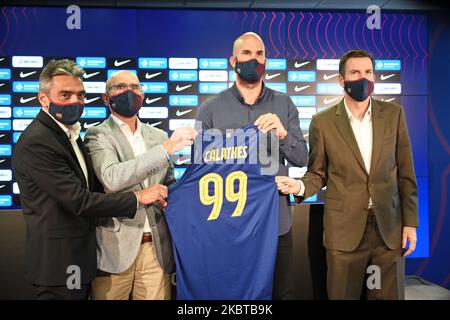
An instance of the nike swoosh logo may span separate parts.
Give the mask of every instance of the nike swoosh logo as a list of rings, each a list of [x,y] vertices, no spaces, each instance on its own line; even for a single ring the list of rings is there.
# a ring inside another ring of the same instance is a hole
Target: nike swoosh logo
[[[5,187],[5,185],[1,185],[0,188],[0,189]]]
[[[182,86],[177,85],[176,87],[176,91],[179,92],[184,90],[192,86],[192,84],[188,84],[190,85]]]
[[[266,74],[266,80],[270,80],[280,75],[282,73],[277,73],[272,75]]]
[[[177,116],[182,116],[192,111],[192,109],[184,111],[177,110],[176,113]]]
[[[91,124],[85,123],[84,122],[83,126],[86,130],[87,129],[96,125],[100,123],[101,122],[95,122],[93,123],[89,123]]]
[[[21,97],[20,99],[20,103],[21,103],[23,104],[33,100],[37,98],[38,97],[25,98]]]
[[[31,71],[33,72],[23,73],[25,72],[20,72],[20,75],[18,75],[22,78],[28,77],[29,76],[37,72],[38,71]]]
[[[158,125],[162,123],[162,121],[158,121],[160,122],[151,123],[147,123],[148,125],[153,127]]]
[[[127,59],[129,60],[120,61],[116,60],[114,62],[114,66],[118,67],[123,65],[131,61],[131,59]]]
[[[0,86],[0,87],[5,85],[5,83],[1,83]]]
[[[387,99],[382,99],[382,101],[389,102],[390,102],[396,99],[395,97]]]
[[[178,159],[176,162],[177,165],[181,165],[189,162],[190,160],[191,159],[186,159],[182,160]]]
[[[1,161],[0,159],[0,163],[2,163],[6,160],[4,159],[2,159]]]
[[[0,61],[2,61],[6,58],[0,58]]]
[[[155,77],[163,73],[161,72],[156,72],[158,73],[154,73],[152,74],[146,73],[145,76],[146,79],[150,79]]]
[[[295,68],[299,68],[305,65],[310,63],[310,61],[306,61],[306,62],[299,63],[295,62],[294,65]]]
[[[154,98],[152,99],[146,98],[145,102],[147,103],[145,104],[150,104],[163,98],[161,97],[156,97],[158,98]]]
[[[5,136],[7,134],[1,134],[0,137],[1,138]]]
[[[294,90],[296,91],[294,92],[298,92],[303,90],[311,86],[309,85],[305,85],[307,86],[299,87],[295,86]]]
[[[337,73],[330,75],[324,74],[324,80],[328,80],[334,77],[338,76],[338,73]]]
[[[330,99],[326,98],[324,100],[324,104],[328,104],[333,102],[337,100],[339,98],[334,98]]]
[[[86,79],[88,79],[100,73],[101,72],[93,72],[95,73],[92,73],[88,74],[86,73],[82,76]]]
[[[96,98],[86,99],[85,97],[85,104],[88,104],[101,98],[99,97],[94,97]]]
[[[380,77],[380,78],[382,81],[390,78],[394,76],[395,76],[395,74],[391,74],[387,76],[386,77],[383,73]]]

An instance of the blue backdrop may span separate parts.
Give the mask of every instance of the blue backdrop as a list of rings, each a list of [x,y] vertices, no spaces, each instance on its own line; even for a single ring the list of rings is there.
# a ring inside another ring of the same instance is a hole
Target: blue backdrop
[[[449,110],[446,106],[450,70],[448,57],[450,53],[450,28],[446,20],[432,19],[425,14],[397,13],[382,13],[381,28],[372,30],[366,27],[367,14],[354,12],[244,11],[100,9],[81,8],[81,30],[69,30],[66,26],[67,13],[65,8],[0,7],[0,102],[3,114],[0,120],[0,153],[4,150],[0,171],[0,178],[5,187],[0,190],[0,204],[3,196],[13,197],[11,202],[4,198],[5,204],[15,207],[18,195],[14,193],[13,177],[8,175],[9,157],[15,141],[26,123],[13,122],[24,119],[23,112],[33,114],[38,106],[35,100],[20,108],[20,99],[31,99],[34,94],[35,86],[28,93],[15,90],[20,72],[31,72],[40,68],[13,67],[13,56],[41,56],[44,63],[51,57],[85,58],[90,57],[105,59],[103,64],[88,70],[101,76],[96,81],[105,81],[108,70],[116,70],[112,62],[131,60],[129,68],[144,75],[139,58],[147,57],[163,59],[163,66],[155,69],[162,72],[163,96],[157,110],[168,115],[149,116],[156,125],[168,131],[174,128],[170,122],[175,117],[173,109],[188,111],[186,107],[195,107],[210,95],[196,92],[190,94],[198,97],[197,103],[178,106],[172,104],[172,88],[168,73],[170,61],[173,57],[202,59],[230,57],[233,40],[243,32],[252,31],[259,33],[265,42],[267,54],[281,78],[269,84],[293,96],[295,92],[288,74],[293,62],[310,62],[315,65],[319,59],[337,59],[349,49],[362,48],[371,51],[377,61],[376,75],[394,75],[393,81],[379,82],[389,88],[378,93],[380,99],[392,99],[404,105],[411,138],[419,187],[419,204],[420,210],[419,247],[407,264],[407,274],[415,273],[446,287],[450,287],[450,236],[445,232],[450,226],[446,202],[450,147],[448,140],[450,134],[446,122]],[[313,110],[307,108],[303,102],[296,103],[300,111],[315,112],[325,107],[321,101],[324,96],[318,90],[300,98],[314,97]],[[203,66],[196,66],[194,73],[196,78],[179,84],[193,84],[198,88],[202,80],[199,76]],[[106,109],[99,116],[83,119],[88,125],[97,122],[107,115]],[[233,81],[231,67],[226,63],[222,68],[231,73],[223,83],[228,85]],[[302,128],[307,132],[310,116],[301,115]],[[319,84],[322,73],[314,68],[314,86]],[[391,83],[401,84],[400,92],[389,92]],[[159,98],[150,88],[146,95],[151,100]],[[100,93],[88,91],[88,99],[96,99]],[[103,108],[98,98],[91,108]],[[394,69],[386,68],[387,63],[394,63]],[[338,93],[328,93],[331,98]],[[8,108],[12,109],[8,117]]]

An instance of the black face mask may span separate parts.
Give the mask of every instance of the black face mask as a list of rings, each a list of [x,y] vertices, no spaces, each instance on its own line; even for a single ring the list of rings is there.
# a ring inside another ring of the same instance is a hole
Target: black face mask
[[[136,115],[139,111],[142,106],[143,102],[143,98],[131,90],[129,90],[114,96],[109,97],[109,104],[112,110],[122,116],[130,118]]]
[[[258,82],[261,78],[265,71],[265,64],[263,64],[259,63],[256,59],[249,60],[244,62],[238,62],[236,57],[235,71],[242,80],[249,83],[254,83]]]
[[[80,103],[62,104],[58,104],[50,102],[49,106],[48,111],[57,121],[62,123],[66,125],[72,125],[76,123],[80,118],[83,113],[84,109],[84,104]]]
[[[364,78],[354,81],[344,81],[344,89],[347,94],[352,98],[355,100],[360,102],[366,100],[372,93],[374,89],[374,82],[369,80],[365,78]]]

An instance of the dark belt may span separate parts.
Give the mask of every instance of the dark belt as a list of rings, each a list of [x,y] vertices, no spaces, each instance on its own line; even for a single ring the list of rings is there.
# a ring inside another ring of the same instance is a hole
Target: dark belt
[[[152,234],[150,233],[143,233],[141,244],[148,243],[148,242],[152,242]]]

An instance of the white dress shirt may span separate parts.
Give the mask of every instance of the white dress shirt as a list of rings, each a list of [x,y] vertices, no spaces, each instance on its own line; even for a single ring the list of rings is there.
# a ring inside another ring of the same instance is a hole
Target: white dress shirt
[[[372,99],[369,100],[369,106],[362,120],[360,120],[353,116],[353,115],[348,107],[344,97],[344,105],[355,137],[367,172],[370,174],[373,143],[373,136],[372,113]],[[303,183],[300,179],[300,192],[296,195],[303,196],[305,192],[305,188]],[[372,207],[372,200],[373,199],[369,198],[369,207]]]
[[[89,184],[88,173],[86,163],[83,155],[76,141],[77,141],[81,130],[81,126],[79,122],[74,123],[76,124],[66,126],[55,119],[46,109],[42,108],[42,110],[48,114],[66,134],[69,139],[74,150],[78,161],[80,165],[86,180],[87,185],[89,188]]]
[[[146,152],[146,148],[141,129],[142,125],[139,119],[137,117],[137,128],[133,135],[129,126],[124,122],[112,114],[111,113],[111,117],[116,124],[117,124],[128,141],[133,151],[135,157],[136,157]],[[148,219],[146,214],[143,231],[147,233],[151,232],[151,230]],[[149,187],[149,181],[150,180],[146,179],[143,181],[144,187]]]
[[[369,106],[362,120],[360,120],[353,116],[344,99],[344,105],[349,118],[350,123],[355,137],[367,172],[370,173],[371,165],[372,154],[373,144],[373,136],[372,113],[372,103],[370,98],[369,102]],[[369,198],[369,207],[372,207],[372,200],[373,199]]]

